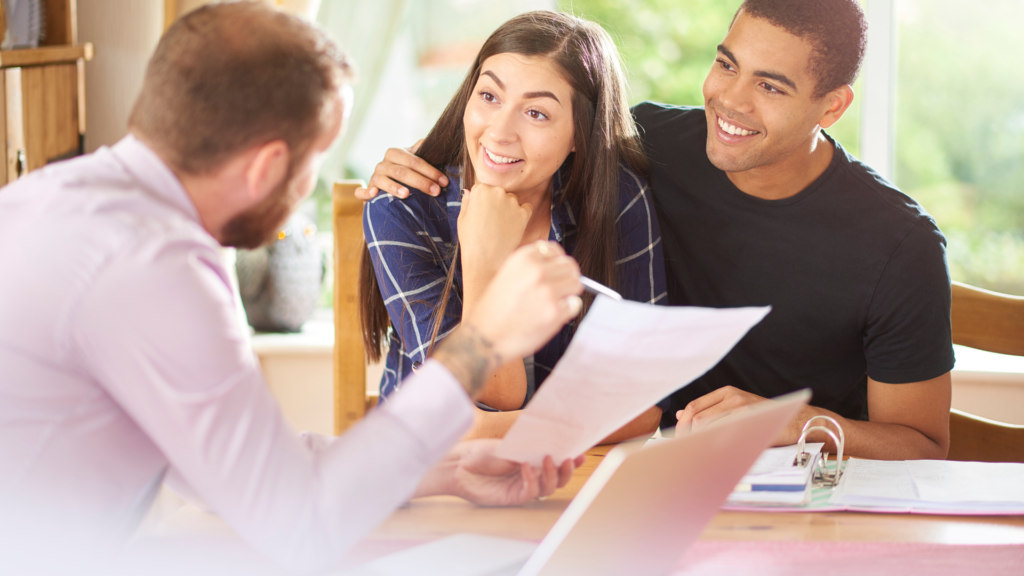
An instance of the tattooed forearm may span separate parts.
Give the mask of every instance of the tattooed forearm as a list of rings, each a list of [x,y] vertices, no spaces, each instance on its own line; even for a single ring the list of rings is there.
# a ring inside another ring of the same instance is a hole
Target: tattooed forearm
[[[479,396],[490,377],[503,363],[501,356],[497,351],[493,343],[472,325],[464,323],[458,329],[447,337],[433,353],[433,357],[445,365],[466,389],[470,396],[475,399]]]

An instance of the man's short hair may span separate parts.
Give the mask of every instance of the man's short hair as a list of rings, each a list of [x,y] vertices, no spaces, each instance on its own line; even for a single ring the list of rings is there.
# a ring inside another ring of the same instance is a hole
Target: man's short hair
[[[173,168],[192,174],[208,173],[220,166],[233,155],[255,146],[279,139],[288,144],[293,162],[308,153],[314,140],[329,126],[330,119],[340,112],[334,104],[340,87],[351,79],[351,68],[341,51],[320,30],[302,20],[256,2],[237,2],[204,6],[182,17],[166,31],[148,65],[141,93],[134,105],[129,121],[129,129],[157,151]]]
[[[817,80],[814,97],[819,98],[838,87],[854,83],[859,73],[867,43],[867,25],[862,8],[857,0],[744,0],[737,13],[742,11],[751,16],[763,19],[795,36],[809,41],[815,49],[809,64],[811,73]]]

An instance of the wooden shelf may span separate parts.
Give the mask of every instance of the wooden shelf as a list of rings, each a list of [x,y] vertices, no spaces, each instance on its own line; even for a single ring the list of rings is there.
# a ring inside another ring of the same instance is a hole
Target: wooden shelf
[[[92,42],[79,45],[47,46],[37,48],[6,50],[0,51],[0,68],[8,68],[71,62],[81,59],[88,61],[93,58],[94,51]]]
[[[79,43],[77,33],[77,0],[39,0],[43,7],[45,34],[40,47],[0,51],[0,185],[10,182],[51,162],[83,153],[86,124],[84,83],[85,61],[93,59],[94,46],[90,43]]]

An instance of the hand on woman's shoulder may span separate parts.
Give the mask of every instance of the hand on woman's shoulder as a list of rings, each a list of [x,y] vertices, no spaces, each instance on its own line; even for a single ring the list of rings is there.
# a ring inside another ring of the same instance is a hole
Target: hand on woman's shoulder
[[[410,193],[405,199],[386,193],[378,195],[365,202],[366,211],[374,214],[407,213],[411,212],[418,213],[429,213],[438,209],[444,211],[449,204],[460,200],[460,192],[453,184],[442,188],[440,194],[436,196],[431,196],[418,189],[410,188]]]

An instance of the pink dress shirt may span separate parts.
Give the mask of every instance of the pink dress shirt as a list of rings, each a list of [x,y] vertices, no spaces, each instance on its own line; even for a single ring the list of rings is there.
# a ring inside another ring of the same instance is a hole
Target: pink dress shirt
[[[345,551],[412,495],[419,481],[471,425],[472,406],[461,386],[442,365],[430,361],[388,402],[334,442],[305,442],[289,427],[267,387],[237,319],[233,292],[214,238],[206,232],[189,197],[171,170],[146,146],[130,135],[113,147],[41,170],[0,190],[0,524],[5,504],[18,503],[23,509],[55,512],[91,527],[97,547],[130,537],[169,470],[249,542],[287,567],[320,568],[334,566]]]

